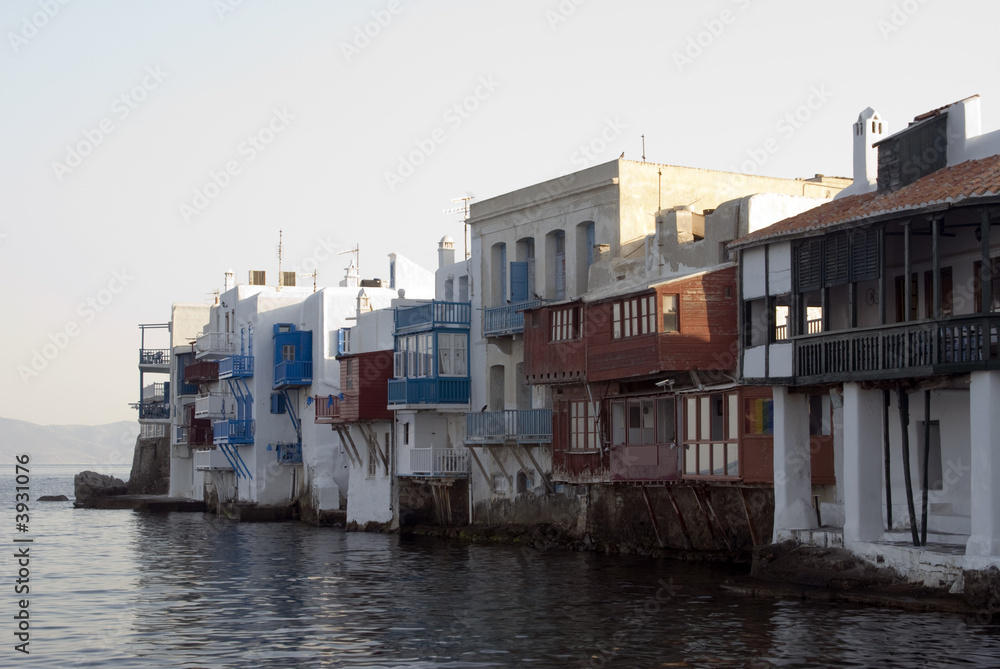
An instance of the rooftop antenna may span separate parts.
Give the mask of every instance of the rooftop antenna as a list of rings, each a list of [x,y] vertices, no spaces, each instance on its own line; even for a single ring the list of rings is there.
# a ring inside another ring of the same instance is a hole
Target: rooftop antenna
[[[282,237],[283,231],[279,228],[279,242],[277,250],[278,262],[278,290],[280,290],[282,283],[281,265],[282,257]]]
[[[338,255],[353,254],[355,255],[355,265],[358,272],[358,276],[361,277],[360,270],[360,257],[359,244],[356,243],[355,247],[346,251],[338,253]]]
[[[645,148],[644,134],[641,135],[642,143],[642,159],[644,163],[646,161]]]
[[[469,251],[468,236],[469,203],[476,197],[470,194],[459,198],[452,198],[451,202],[462,202],[461,206],[444,211],[444,213],[456,213],[460,212],[463,214],[464,236],[464,242],[465,260],[470,257]]]
[[[315,293],[317,290],[317,279],[318,269],[314,269],[312,273],[301,274],[298,276],[305,277],[313,277],[313,292]]]

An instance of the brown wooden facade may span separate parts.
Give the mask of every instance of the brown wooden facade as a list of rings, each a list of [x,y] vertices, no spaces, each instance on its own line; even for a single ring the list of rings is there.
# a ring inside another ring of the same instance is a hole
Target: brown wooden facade
[[[342,424],[363,421],[392,420],[393,412],[387,408],[388,402],[388,383],[393,375],[393,350],[383,350],[339,357],[341,397],[330,398],[317,396],[316,423]]]

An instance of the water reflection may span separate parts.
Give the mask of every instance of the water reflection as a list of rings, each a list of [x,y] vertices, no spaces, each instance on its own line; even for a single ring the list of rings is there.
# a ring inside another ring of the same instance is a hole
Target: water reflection
[[[32,655],[18,664],[43,667],[506,667],[524,664],[541,667],[885,667],[946,666],[991,667],[1000,665],[1000,628],[957,617],[812,602],[743,598],[720,589],[719,582],[740,572],[718,566],[558,552],[541,553],[516,547],[463,545],[421,538],[355,533],[298,524],[237,524],[199,514],[150,515],[123,511],[85,511],[59,505],[45,508],[37,523],[38,590],[32,603]]]

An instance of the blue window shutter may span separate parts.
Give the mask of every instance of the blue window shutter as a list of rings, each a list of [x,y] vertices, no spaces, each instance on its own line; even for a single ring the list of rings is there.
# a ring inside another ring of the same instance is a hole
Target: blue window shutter
[[[338,332],[337,355],[344,355],[345,337],[345,333],[342,327]]]
[[[587,265],[588,267],[594,263],[594,250],[596,241],[595,232],[595,224],[592,222],[588,224],[586,229],[587,233]]]
[[[528,300],[528,262],[510,262],[510,287],[511,301],[515,303],[526,301]]]

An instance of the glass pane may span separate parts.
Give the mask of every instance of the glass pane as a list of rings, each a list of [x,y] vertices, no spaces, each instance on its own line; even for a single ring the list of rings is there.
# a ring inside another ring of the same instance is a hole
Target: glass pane
[[[639,402],[629,402],[628,408],[629,418],[628,443],[633,444],[637,444],[641,443],[641,408]]]
[[[724,417],[723,413],[724,399],[724,395],[719,394],[711,396],[711,433],[708,438],[715,440],[719,440],[724,439],[723,433],[724,431]],[[703,438],[706,436],[703,432]]]
[[[711,415],[710,398],[706,396],[700,398],[700,436],[704,439],[709,439],[711,432],[710,428],[711,422]]]
[[[721,476],[725,474],[725,444],[721,443],[712,443],[713,461],[712,473],[717,476]]]
[[[697,473],[696,462],[696,448],[694,445],[685,447],[684,452],[684,468],[685,474],[693,475]]]
[[[727,445],[727,457],[726,472],[728,476],[739,476],[738,451],[738,444],[732,443]]]
[[[659,399],[656,401],[657,413],[657,443],[674,443],[675,439],[675,430],[674,399]]]
[[[612,440],[615,445],[620,445],[625,444],[625,407],[624,402],[614,402],[611,407],[612,411]]]
[[[711,470],[710,466],[711,460],[711,444],[703,443],[698,444],[699,461],[698,464],[698,473],[701,475],[711,475]]]
[[[697,440],[697,402],[696,398],[691,397],[687,398],[686,407],[686,414],[685,418],[687,428],[686,432],[688,441],[693,441]]]
[[[727,439],[734,440],[738,438],[739,423],[738,400],[736,392],[728,395],[728,430]]]

